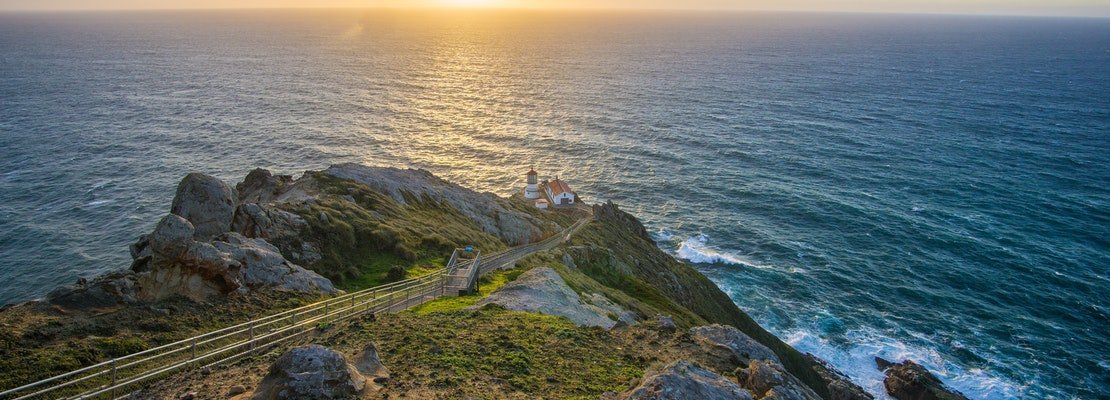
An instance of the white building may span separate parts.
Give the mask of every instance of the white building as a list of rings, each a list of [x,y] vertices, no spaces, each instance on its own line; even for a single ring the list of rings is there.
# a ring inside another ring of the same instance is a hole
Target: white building
[[[532,167],[527,174],[527,184],[524,191],[524,197],[527,199],[538,199],[540,195],[538,184],[538,178],[537,173]]]
[[[534,204],[536,208],[541,209],[547,209],[549,205],[549,202],[545,199],[537,199]]]
[[[555,180],[548,182],[544,185],[546,193],[551,200],[556,205],[573,205],[575,200],[575,194],[567,183],[557,178]]]

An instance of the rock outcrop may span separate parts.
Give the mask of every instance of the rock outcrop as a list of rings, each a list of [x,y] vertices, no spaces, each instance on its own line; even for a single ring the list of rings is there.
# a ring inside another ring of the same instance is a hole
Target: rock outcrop
[[[915,362],[908,360],[896,364],[876,356],[875,361],[879,369],[885,372],[886,377],[884,385],[888,393],[894,398],[900,400],[968,400],[965,396],[959,392],[946,387],[937,377]]]
[[[45,300],[49,303],[63,307],[76,309],[87,308],[107,308],[119,305],[134,303],[138,301],[136,294],[136,286],[134,275],[124,271],[118,271],[99,276],[90,281],[83,278],[73,285],[62,286],[54,289],[45,296]]]
[[[684,400],[688,399],[709,400],[751,400],[752,396],[747,390],[740,388],[737,384],[722,376],[686,361],[677,361],[668,365],[658,372],[646,375],[638,386],[623,394],[618,398],[633,400]]]
[[[359,394],[365,388],[365,379],[355,367],[349,364],[341,354],[320,345],[308,345],[291,349],[278,358],[260,384],[252,397],[253,400],[318,399],[340,399],[351,398]]]
[[[206,300],[214,296],[223,295],[239,290],[253,290],[269,288],[299,292],[315,292],[338,293],[329,280],[288,261],[280,253],[278,249],[262,239],[248,239],[235,232],[222,233],[211,242],[196,241],[193,227],[190,222],[179,216],[171,214],[161,220],[152,234],[147,236],[147,243],[140,252],[141,256],[149,250],[148,262],[136,264],[134,270],[138,287],[138,298],[145,300],[157,300],[174,295],[180,295],[196,300]]]
[[[806,358],[812,362],[815,370],[826,383],[829,391],[829,400],[873,400],[874,396],[866,392],[863,388],[852,382],[850,378],[835,369],[824,361],[810,354],[806,354]]]
[[[735,373],[742,386],[752,392],[754,399],[769,400],[821,400],[820,396],[815,393],[794,377],[786,372],[780,363],[765,359],[751,359],[747,368],[737,369]]]
[[[230,230],[231,221],[238,203],[236,193],[225,183],[217,178],[201,173],[190,173],[179,183],[171,208],[171,213],[183,217],[195,227],[194,238],[199,241],[206,241],[211,239],[215,236]]]
[[[595,326],[609,329],[616,325],[617,321],[609,317],[612,312],[604,308],[589,304],[570,288],[555,270],[546,267],[531,269],[477,303],[473,308],[478,308],[487,304],[497,304],[511,310],[533,312],[565,317],[581,326]],[[610,303],[611,307],[620,307]]]
[[[291,186],[295,179],[290,175],[274,175],[266,169],[256,168],[249,173],[241,183],[237,184],[235,188],[238,196],[238,200],[242,203],[267,203],[275,200]]]
[[[732,365],[748,365],[751,360],[770,360],[777,364],[781,364],[780,360],[771,350],[732,326],[716,325],[693,327],[688,332],[694,341],[703,347],[706,352]]]
[[[425,170],[372,167],[357,164],[347,163],[332,166],[323,172],[334,177],[356,181],[387,194],[402,205],[411,199],[432,199],[446,203],[470,219],[485,232],[494,235],[510,245],[525,244],[540,238],[543,232],[544,223],[532,216],[508,206],[507,201],[491,193],[479,193],[444,180]]]

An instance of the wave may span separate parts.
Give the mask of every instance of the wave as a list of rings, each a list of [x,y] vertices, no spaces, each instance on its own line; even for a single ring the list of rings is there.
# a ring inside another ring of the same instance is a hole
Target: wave
[[[780,336],[789,344],[804,353],[810,353],[824,360],[849,377],[879,400],[891,400],[883,385],[884,374],[877,368],[874,360],[876,356],[896,362],[909,359],[925,367],[947,385],[974,399],[997,400],[1006,400],[1023,398],[1028,385],[1016,383],[979,368],[968,369],[948,361],[936,350],[908,344],[870,329],[865,328],[847,332],[846,337],[852,344],[848,347],[837,346],[815,333],[819,330],[795,330]]]
[[[749,261],[740,256],[712,248],[707,245],[709,238],[706,234],[700,234],[683,241],[675,252],[676,257],[693,263],[710,264],[725,264],[747,266],[762,269],[771,269],[771,267]],[[669,233],[661,236],[670,237]]]

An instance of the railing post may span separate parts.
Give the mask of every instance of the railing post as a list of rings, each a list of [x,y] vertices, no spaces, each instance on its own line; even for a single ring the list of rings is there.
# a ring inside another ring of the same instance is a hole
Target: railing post
[[[254,337],[255,339],[254,330],[254,320],[252,319],[249,323],[249,349],[253,351],[255,347],[255,346]]]
[[[194,336],[191,345],[191,359],[196,359],[196,354],[197,338],[195,337]]]
[[[325,311],[323,321],[325,323],[327,323],[328,319],[327,317],[330,315],[330,302],[325,301]]]
[[[292,312],[291,319],[291,326],[295,326],[296,324],[296,320],[297,314],[295,310]]]
[[[111,382],[110,397],[115,398],[114,394],[115,390],[115,386],[117,381],[117,364],[116,359],[113,359],[111,363]]]

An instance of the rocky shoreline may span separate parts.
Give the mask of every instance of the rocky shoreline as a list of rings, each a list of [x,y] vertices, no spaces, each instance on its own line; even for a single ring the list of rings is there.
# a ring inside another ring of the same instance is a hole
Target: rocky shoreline
[[[135,393],[136,398],[417,398],[466,396],[468,388],[443,385],[444,376],[468,377],[496,388],[494,397],[562,397],[640,399],[872,399],[871,395],[813,356],[800,353],[757,325],[703,275],[659,250],[636,218],[610,203],[593,206],[593,221],[566,245],[526,258],[490,292],[468,298],[440,299],[420,310],[382,318],[366,317],[337,332],[326,327],[289,350],[260,357],[249,366],[230,366],[227,371],[257,377],[249,384],[222,385],[220,372],[190,373],[153,384]],[[490,251],[532,242],[556,233],[584,215],[574,210],[538,211],[521,199],[474,192],[423,171],[341,164],[296,178],[256,169],[234,187],[200,172],[189,174],[180,182],[168,214],[131,246],[131,267],[53,290],[44,300],[0,308],[0,319],[10,328],[0,339],[9,368],[25,368],[0,387],[7,387],[162,343],[188,333],[163,320],[191,318],[201,326],[225,323],[199,310],[210,306],[256,313],[290,307],[305,301],[386,282],[431,269],[454,247],[471,244]],[[878,360],[890,396],[897,399],[964,399],[920,366],[908,360],[898,364]],[[485,364],[452,357],[457,366],[417,373],[429,367],[411,360],[430,357],[426,364],[434,364],[447,344],[426,336],[450,324],[465,324],[478,336],[457,351],[467,353],[469,343],[513,360],[505,368],[500,357]],[[383,331],[394,317],[415,325],[438,320],[429,328],[370,338],[365,333]],[[589,365],[595,380],[575,378],[533,360],[550,359],[549,364]],[[483,344],[482,330],[498,324],[505,325],[495,342]],[[147,323],[125,329],[104,326],[128,317]],[[519,348],[525,339],[552,342],[555,348]],[[400,357],[411,347],[436,346],[413,357]],[[626,358],[597,364],[595,359],[626,353]],[[562,357],[560,352],[595,354],[589,357]],[[358,347],[358,353],[347,358],[342,350]],[[408,335],[425,338],[425,343],[411,343]],[[532,323],[537,329],[517,330]]]

